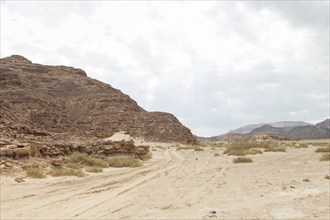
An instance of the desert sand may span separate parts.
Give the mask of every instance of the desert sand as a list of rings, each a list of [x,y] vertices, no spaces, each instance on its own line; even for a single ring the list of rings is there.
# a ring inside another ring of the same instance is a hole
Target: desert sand
[[[329,219],[330,196],[329,196],[330,180],[324,177],[329,174],[329,162],[319,162],[320,154],[314,153],[314,147],[296,149],[288,147],[287,152],[272,152],[249,156],[253,159],[253,163],[245,164],[237,164],[231,163],[234,157],[222,155],[223,149],[207,147],[204,151],[184,150],[178,150],[174,147],[164,145],[152,148],[153,158],[137,168],[110,168],[104,169],[103,173],[93,174],[82,178],[74,177],[49,177],[45,179],[34,179],[28,178],[22,183],[15,182],[13,176],[1,176],[1,219],[117,219],[121,218],[146,219],[207,219],[211,218],[226,219]],[[213,156],[217,152],[221,156]]]

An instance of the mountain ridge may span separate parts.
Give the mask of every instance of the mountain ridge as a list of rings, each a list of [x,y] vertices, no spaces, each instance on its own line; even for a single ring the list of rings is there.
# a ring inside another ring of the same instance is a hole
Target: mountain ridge
[[[87,76],[86,72],[80,69],[66,66],[52,66],[33,63],[19,54],[0,59],[1,84],[0,119],[0,134],[10,136],[14,136],[20,133],[29,133],[35,135],[43,133],[44,135],[66,133],[81,136],[87,136],[108,137],[119,131],[125,131],[134,137],[143,137],[149,141],[157,141],[191,143],[196,143],[196,139],[192,134],[189,128],[183,126],[175,116],[169,113],[159,112],[148,112],[141,107],[127,95],[107,84],[91,78]]]

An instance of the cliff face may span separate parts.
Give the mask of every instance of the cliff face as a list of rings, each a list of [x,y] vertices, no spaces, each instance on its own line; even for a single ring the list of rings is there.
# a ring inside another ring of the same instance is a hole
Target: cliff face
[[[143,137],[151,141],[172,141],[184,143],[195,143],[196,141],[189,129],[185,127],[171,114],[158,112],[147,112],[128,96],[106,84],[88,77],[83,70],[64,66],[49,66],[32,63],[22,56],[15,55],[0,60],[1,81],[0,86],[0,109],[1,113],[0,120],[1,125],[0,131],[7,134],[20,132],[35,135],[47,135],[53,133],[71,134],[76,136],[107,137],[121,130],[126,131],[132,136]]]

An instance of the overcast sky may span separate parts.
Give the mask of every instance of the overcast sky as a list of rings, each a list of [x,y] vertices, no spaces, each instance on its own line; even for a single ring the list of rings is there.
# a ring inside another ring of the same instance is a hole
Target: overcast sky
[[[218,135],[246,124],[287,120],[317,122],[329,117],[329,1],[219,1],[215,2],[190,1],[178,2],[164,1],[158,2],[120,1],[43,1],[1,1],[1,57],[19,54],[36,63],[55,65],[68,65],[84,69],[90,77],[103,81],[122,91],[138,102],[140,106],[149,111],[162,111],[172,113],[195,134],[201,136]]]

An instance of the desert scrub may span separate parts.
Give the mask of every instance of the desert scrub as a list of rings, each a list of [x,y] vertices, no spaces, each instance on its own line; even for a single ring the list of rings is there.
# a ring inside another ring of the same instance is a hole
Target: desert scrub
[[[69,160],[72,163],[77,163],[89,166],[102,167],[108,167],[108,165],[107,161],[98,158],[94,158],[86,154],[87,153],[74,152],[74,153],[70,155]]]
[[[286,152],[286,148],[284,147],[269,147],[265,149],[264,152]]]
[[[330,154],[329,153],[327,154],[323,154],[320,159],[320,161],[330,161]]]
[[[98,173],[103,172],[103,169],[99,167],[86,167],[85,170],[87,172],[94,173]]]
[[[193,147],[194,151],[204,151],[204,149],[199,146],[195,146]]]
[[[218,153],[214,153],[214,157],[215,155],[216,157],[221,155]]]
[[[25,169],[25,171],[28,176],[28,177],[33,178],[46,178],[45,174],[43,172],[40,168],[33,167],[29,167]]]
[[[59,169],[54,169],[50,171],[49,172],[48,174],[54,177],[61,176],[74,176],[81,177],[85,176],[85,173],[80,169],[64,168],[57,168]]]
[[[238,157],[233,159],[233,163],[251,163],[254,161],[250,158],[246,157]]]
[[[137,167],[142,166],[142,163],[137,159],[132,156],[116,156],[108,158],[109,166],[114,167]]]
[[[309,144],[305,143],[298,143],[300,144],[295,144],[295,146],[293,147],[298,148],[308,148]]]
[[[222,153],[224,154],[231,155],[242,156],[249,155],[262,154],[262,150],[256,148],[261,148],[268,147],[268,142],[266,143],[261,143],[254,141],[236,141],[238,142],[233,142],[228,145],[226,150]]]
[[[153,154],[150,152],[146,155],[146,159],[148,160],[152,159]]]
[[[177,150],[186,150],[195,149],[191,146],[179,146],[178,145]]]
[[[330,145],[329,147],[324,147],[318,148],[314,151],[317,153],[330,153]]]

